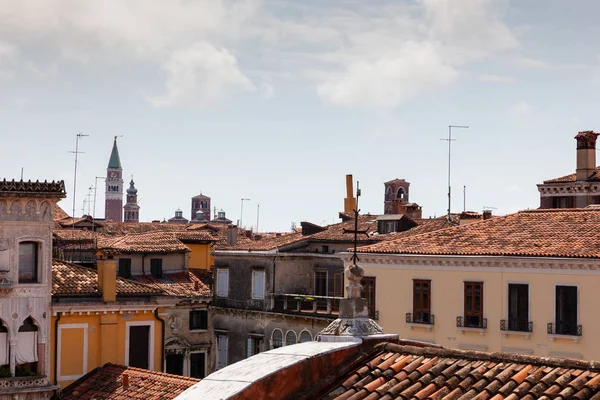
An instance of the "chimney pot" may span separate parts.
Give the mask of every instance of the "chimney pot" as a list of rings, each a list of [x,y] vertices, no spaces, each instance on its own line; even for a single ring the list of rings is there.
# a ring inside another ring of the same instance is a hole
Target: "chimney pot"
[[[199,282],[197,281],[195,281],[194,287],[195,291],[198,291],[199,289]]]
[[[128,388],[129,384],[129,376],[128,374],[124,374],[122,375],[123,381],[123,388],[126,389]]]

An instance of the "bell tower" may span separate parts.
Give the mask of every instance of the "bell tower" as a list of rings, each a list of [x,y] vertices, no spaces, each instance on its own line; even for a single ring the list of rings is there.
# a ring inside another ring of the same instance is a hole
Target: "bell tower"
[[[112,150],[107,169],[107,174],[105,182],[106,186],[105,197],[105,219],[117,222],[122,222],[123,198],[123,188],[122,169],[117,144],[117,137],[115,136]]]
[[[124,207],[124,222],[139,222],[139,211],[140,207],[137,202],[137,190],[134,185],[133,176],[130,182],[130,186],[125,193],[127,193],[126,197],[127,201]]]

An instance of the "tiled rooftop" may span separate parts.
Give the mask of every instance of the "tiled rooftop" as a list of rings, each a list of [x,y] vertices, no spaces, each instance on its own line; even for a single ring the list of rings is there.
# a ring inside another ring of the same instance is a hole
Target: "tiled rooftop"
[[[181,231],[174,231],[171,233],[174,237],[183,242],[215,242],[219,238],[208,231],[198,230],[183,230]]]
[[[556,178],[543,181],[544,184],[561,183],[577,182],[576,181],[576,173],[573,173],[568,175]],[[600,167],[596,167],[596,171],[593,173],[591,177],[586,180],[588,181],[600,181]]]
[[[52,295],[61,297],[74,296],[92,296],[96,297],[102,295],[98,287],[97,282],[98,277],[96,271],[90,268],[80,266],[59,260],[53,259],[52,264]],[[118,277],[116,279],[116,288],[118,296],[131,296],[164,295],[163,291],[158,288],[146,285]]]
[[[600,399],[600,376],[597,364],[570,360],[564,360],[515,355],[503,353],[487,353],[428,347],[418,347],[387,343],[376,348],[373,355],[364,360],[349,374],[338,377],[338,383],[322,398],[339,400],[380,399],[438,399],[443,400],[466,399],[522,400],[545,399]]]
[[[128,234],[116,239],[112,241],[103,241],[98,243],[98,249],[106,253],[157,253],[186,252],[191,251],[185,245],[172,234],[168,232],[157,231],[159,232],[153,232],[138,234]]]
[[[530,210],[469,224],[406,237],[402,237],[368,246],[361,247],[359,251],[365,253],[422,254],[435,255],[470,255],[515,256],[587,258],[600,258],[600,210],[588,208],[578,209]]]
[[[55,207],[54,219],[55,221],[58,220],[65,218],[69,218],[69,215],[57,204]]]
[[[238,241],[236,245],[228,245],[226,236],[220,239],[216,247],[219,250],[255,251],[268,251],[292,245],[298,244],[310,237],[311,236],[304,236],[300,233],[294,233],[282,234],[279,236],[271,236],[257,240],[252,240],[238,233]]]
[[[143,399],[150,400],[166,400],[173,399],[186,389],[200,381],[199,379],[169,374],[136,368],[117,365],[109,363],[93,370],[64,389],[60,398],[64,400],[90,400],[94,399],[125,400]],[[128,377],[128,385],[124,386],[124,374]]]
[[[355,225],[354,216],[352,216],[352,220],[345,221],[337,224],[328,225],[326,230],[314,234],[310,236],[311,241],[345,242],[352,242],[355,234],[350,231],[354,231]],[[359,215],[358,228],[359,231],[366,231],[368,234],[359,234],[357,238],[359,242],[374,242],[381,239],[372,234],[377,231],[377,226],[376,215],[364,214],[366,215]]]
[[[99,231],[100,233],[111,236],[114,235],[118,235],[153,232],[160,231],[162,232],[167,231],[180,231],[185,229],[185,225],[150,222],[140,222],[136,223],[128,222],[121,222],[103,221],[103,226]]]
[[[133,275],[132,279],[140,283],[157,288],[159,290],[163,291],[166,295],[173,296],[190,298],[203,297],[211,297],[212,295],[210,288],[203,280],[203,275],[188,271],[185,272],[171,273],[165,273],[161,279],[156,278],[151,275]]]

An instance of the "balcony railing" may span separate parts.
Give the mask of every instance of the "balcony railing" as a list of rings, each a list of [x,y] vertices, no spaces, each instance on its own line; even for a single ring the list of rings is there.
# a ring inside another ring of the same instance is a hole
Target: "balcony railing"
[[[560,322],[556,323],[547,323],[547,333],[551,335],[557,335],[578,336],[582,336],[582,325],[569,324]]]
[[[270,310],[274,312],[279,312],[293,314],[298,314],[328,317],[337,317],[339,313],[339,302],[344,297],[320,296],[301,294],[273,294],[271,298]]]
[[[460,328],[470,328],[483,329],[487,329],[487,318],[483,318],[478,316],[457,316],[456,319],[456,326]]]
[[[434,315],[429,313],[418,312],[416,313],[406,313],[406,323],[413,324],[435,325],[435,317]]]
[[[533,321],[528,321],[513,319],[507,320],[500,320],[500,327],[501,331],[525,332],[529,332],[529,333],[533,332]]]

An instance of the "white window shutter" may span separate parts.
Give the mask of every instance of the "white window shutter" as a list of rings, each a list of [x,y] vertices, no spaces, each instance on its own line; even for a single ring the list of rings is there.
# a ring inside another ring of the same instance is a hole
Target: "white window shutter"
[[[218,269],[217,272],[217,296],[222,297],[228,297],[228,272],[230,272],[226,269]]]
[[[253,273],[253,290],[252,297],[256,299],[263,299],[264,297],[264,275],[265,275],[264,271],[254,270]]]

